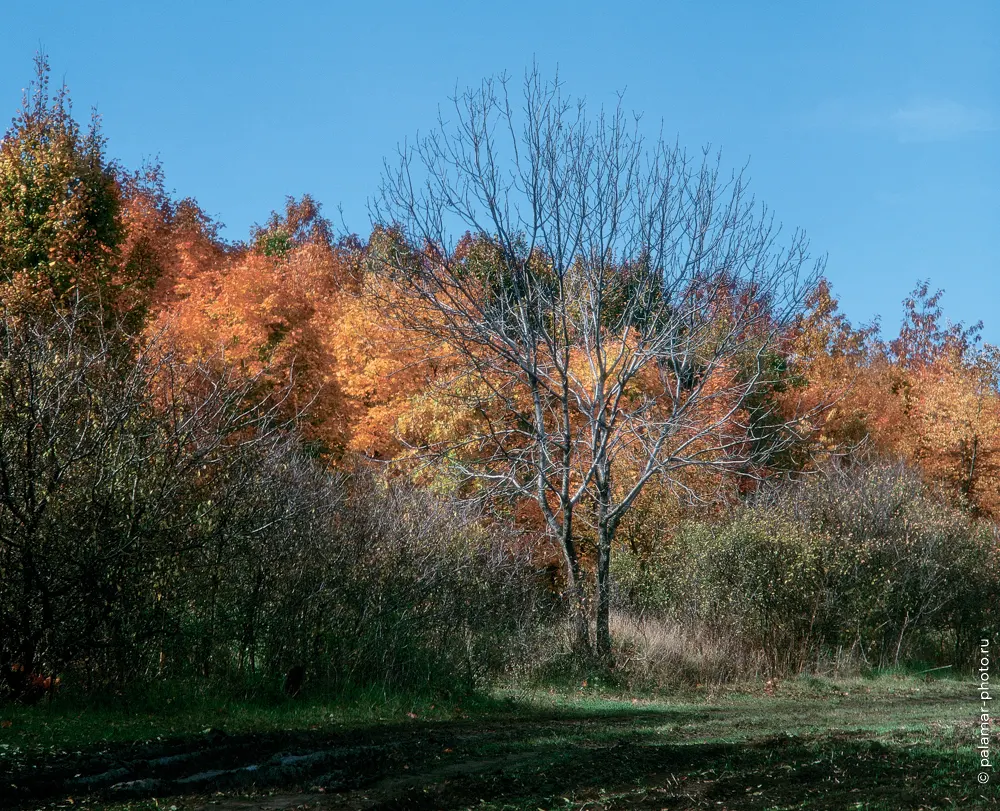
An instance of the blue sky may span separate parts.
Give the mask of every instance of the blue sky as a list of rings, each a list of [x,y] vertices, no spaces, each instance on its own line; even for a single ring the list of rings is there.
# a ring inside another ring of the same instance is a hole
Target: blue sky
[[[568,90],[596,105],[613,103],[616,90],[626,89],[626,105],[645,114],[645,123],[693,149],[711,142],[732,166],[748,161],[753,190],[787,226],[805,228],[816,252],[829,254],[828,273],[845,311],[858,323],[881,313],[885,332],[897,329],[902,299],[920,277],[946,290],[945,310],[954,320],[985,321],[987,340],[1000,341],[1000,1],[976,0],[951,4],[913,0],[894,2],[543,2],[271,2],[72,3],[8,0],[0,14],[0,106],[12,117],[31,74],[34,51],[47,51],[57,80],[66,79],[80,117],[97,104],[113,156],[130,168],[158,155],[177,194],[193,197],[225,223],[228,238],[242,238],[289,195],[313,194],[338,221],[338,205],[350,230],[368,233],[366,201],[376,188],[383,160],[402,139],[432,125],[438,109],[456,89],[503,70],[518,75],[535,59],[549,75],[557,66]]]

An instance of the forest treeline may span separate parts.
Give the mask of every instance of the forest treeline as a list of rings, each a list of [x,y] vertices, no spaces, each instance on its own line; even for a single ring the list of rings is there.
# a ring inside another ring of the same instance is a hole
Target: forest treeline
[[[160,166],[129,170],[110,159],[97,121],[82,129],[43,60],[0,148],[0,693],[30,698],[55,674],[84,692],[172,678],[276,684],[293,665],[327,686],[477,684],[501,674],[539,677],[571,651],[652,683],[918,660],[964,667],[974,639],[996,625],[1000,594],[999,355],[972,328],[946,320],[939,293],[922,281],[904,303],[899,334],[886,339],[876,325],[855,326],[843,313],[802,235],[782,235],[746,194],[742,178],[631,134],[620,111],[582,123],[560,89],[528,74],[523,144],[509,174],[491,141],[491,116],[511,115],[505,88],[487,82],[456,102],[466,140],[429,137],[387,174],[375,200],[371,236],[338,236],[313,197],[290,198],[242,242],[228,242],[196,201],[169,193]]]

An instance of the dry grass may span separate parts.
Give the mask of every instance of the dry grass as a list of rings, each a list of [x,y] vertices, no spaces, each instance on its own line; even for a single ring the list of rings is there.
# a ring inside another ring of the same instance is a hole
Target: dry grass
[[[804,650],[762,650],[735,636],[727,638],[696,628],[685,628],[670,620],[654,616],[639,616],[620,611],[612,613],[611,628],[616,647],[616,667],[620,680],[633,689],[658,690],[673,690],[760,680],[806,672],[826,676],[858,674],[859,662],[848,653],[841,651],[835,655],[811,656]]]
[[[705,633],[686,631],[675,624],[661,618],[634,616],[616,611],[611,618],[612,635],[616,642],[616,665],[626,679],[635,686],[650,689],[670,689],[727,683],[738,679],[760,675],[766,668],[760,652],[748,655],[735,640],[731,641],[712,639]]]

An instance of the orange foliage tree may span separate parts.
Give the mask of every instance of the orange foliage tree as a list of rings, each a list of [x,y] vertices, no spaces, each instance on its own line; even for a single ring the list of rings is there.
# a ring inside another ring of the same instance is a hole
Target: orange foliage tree
[[[197,220],[175,216],[176,224],[168,284],[158,296],[160,306],[148,329],[165,333],[168,342],[186,358],[214,358],[217,363],[231,365],[277,389],[289,387],[288,405],[292,414],[304,417],[303,429],[325,454],[341,456],[348,444],[343,399],[336,370],[338,321],[342,307],[341,294],[356,276],[357,246],[334,244],[329,225],[312,199],[306,196],[299,201],[289,199],[283,215],[274,214],[267,224],[256,229],[250,244],[219,254]]]
[[[995,518],[1000,510],[1000,492],[997,475],[1000,462],[1000,396],[998,390],[1000,355],[995,347],[979,343],[980,324],[968,328],[945,321],[941,303],[941,290],[932,294],[927,283],[920,283],[904,303],[904,320],[896,338],[882,341],[875,325],[855,330],[840,312],[826,282],[822,283],[810,301],[808,312],[799,320],[789,340],[800,373],[808,382],[796,396],[836,401],[814,430],[829,449],[868,444],[879,454],[901,458],[921,469],[928,479],[945,487],[956,500],[966,503],[974,510]]]
[[[227,251],[218,234],[218,227],[190,197],[175,201],[165,189],[163,170],[154,163],[132,174],[124,174],[120,179],[122,204],[121,219],[124,233],[121,251],[123,272],[137,283],[131,288],[128,305],[139,321],[158,313],[187,297],[200,279],[225,262]]]

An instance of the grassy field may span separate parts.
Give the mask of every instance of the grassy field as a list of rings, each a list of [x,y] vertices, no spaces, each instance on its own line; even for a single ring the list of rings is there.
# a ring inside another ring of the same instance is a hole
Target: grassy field
[[[990,808],[1000,796],[992,783],[980,787],[978,757],[972,747],[977,706],[970,685],[963,682],[888,675],[874,679],[826,680],[806,677],[774,685],[747,685],[664,697],[622,696],[588,683],[569,689],[499,691],[487,697],[413,699],[372,693],[330,700],[219,701],[208,697],[149,697],[125,706],[77,707],[65,701],[31,708],[6,709],[0,717],[0,807],[65,807],[153,809],[411,808],[546,809],[851,809]]]

